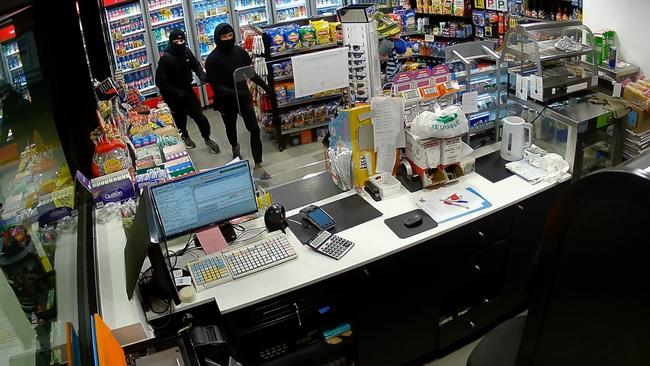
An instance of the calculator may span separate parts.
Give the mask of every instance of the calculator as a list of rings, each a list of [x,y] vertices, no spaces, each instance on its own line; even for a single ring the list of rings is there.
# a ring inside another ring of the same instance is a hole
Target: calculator
[[[354,245],[354,243],[346,239],[342,238],[327,231],[322,231],[309,241],[308,245],[317,252],[338,260],[346,254]]]

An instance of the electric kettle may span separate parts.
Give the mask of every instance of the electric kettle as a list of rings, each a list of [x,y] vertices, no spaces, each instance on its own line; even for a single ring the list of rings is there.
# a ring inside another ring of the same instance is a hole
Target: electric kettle
[[[513,161],[521,160],[523,157],[523,149],[531,146],[532,140],[532,125],[520,117],[516,116],[510,116],[503,119],[503,129],[500,155],[504,160]]]

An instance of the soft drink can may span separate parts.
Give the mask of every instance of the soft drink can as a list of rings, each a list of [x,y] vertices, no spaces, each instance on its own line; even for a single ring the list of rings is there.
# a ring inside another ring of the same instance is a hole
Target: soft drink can
[[[609,50],[609,57],[608,64],[609,68],[613,70],[614,69],[616,68],[617,58],[617,47],[613,46],[611,46]]]

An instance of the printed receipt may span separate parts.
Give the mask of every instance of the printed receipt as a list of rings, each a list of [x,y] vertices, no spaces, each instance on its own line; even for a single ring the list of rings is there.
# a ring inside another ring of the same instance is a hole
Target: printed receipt
[[[372,97],[371,104],[373,126],[374,146],[377,153],[376,169],[375,173],[384,172],[392,173],[394,167],[396,162],[396,148],[405,146],[405,135],[403,127],[404,119],[404,102],[403,98],[386,97]]]

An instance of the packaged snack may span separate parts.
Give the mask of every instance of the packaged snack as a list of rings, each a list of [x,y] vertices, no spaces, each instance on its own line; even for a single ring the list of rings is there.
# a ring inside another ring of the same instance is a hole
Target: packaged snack
[[[457,16],[461,17],[465,15],[465,5],[464,0],[454,0],[454,7],[453,11],[455,16]]]
[[[286,99],[289,101],[295,99],[295,87],[294,83],[286,83],[285,85],[286,95]]]
[[[285,40],[282,27],[276,27],[274,28],[270,28],[266,31],[269,38],[270,49],[271,53],[283,52],[286,48],[285,44]]]
[[[310,21],[310,25],[312,25],[316,32],[317,40],[317,44],[321,45],[331,43],[330,36],[330,29],[329,22],[324,20],[319,20],[317,21]]]
[[[283,31],[285,47],[288,50],[299,48],[301,47],[299,29],[298,25],[294,24],[290,24],[285,26]]]
[[[442,0],[442,12],[440,13],[447,15],[452,15],[452,5],[454,0]]]
[[[278,77],[284,75],[284,63],[282,62],[280,63],[276,63],[272,65],[272,68],[274,77]]]
[[[284,75],[293,75],[292,64],[290,60],[283,62],[284,66]]]
[[[443,0],[432,0],[431,5],[430,13],[435,14],[443,14]]]
[[[475,10],[474,9],[472,19],[473,17],[473,24],[477,26],[485,26],[485,11],[477,10]]]
[[[415,14],[416,15],[414,10],[410,9],[411,10],[405,10],[402,16],[403,25],[403,29],[407,31],[415,31],[417,28],[416,18]]]
[[[304,124],[306,125],[310,125],[315,123],[315,118],[313,106],[308,106],[303,112],[303,116]]]
[[[274,88],[277,100],[279,101],[277,102],[283,102],[287,100],[287,97],[285,85],[285,84],[280,83],[282,84],[276,84]]]
[[[338,42],[337,26],[338,27],[340,26],[340,22],[330,22],[329,24],[330,38],[330,42]],[[342,38],[341,36],[341,40],[342,42]]]
[[[313,26],[309,25],[306,25],[299,28],[300,39],[302,43],[302,47],[311,47],[315,46],[317,42],[316,35],[316,31]]]

